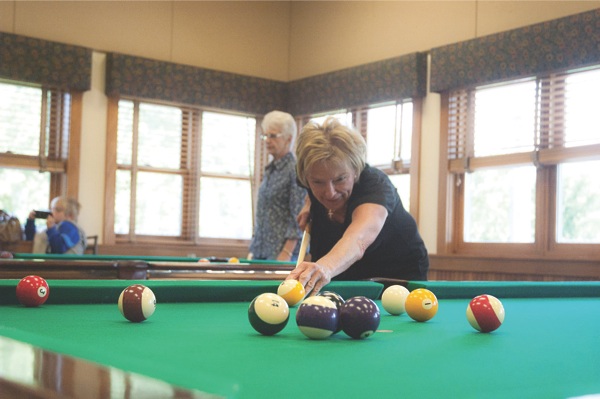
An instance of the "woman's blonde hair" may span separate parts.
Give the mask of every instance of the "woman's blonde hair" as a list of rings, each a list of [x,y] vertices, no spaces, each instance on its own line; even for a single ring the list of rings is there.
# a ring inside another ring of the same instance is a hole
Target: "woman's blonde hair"
[[[344,125],[337,119],[329,116],[321,125],[315,122],[310,122],[304,126],[299,136],[296,149],[297,167],[297,177],[301,184],[308,188],[307,173],[316,163],[323,161],[341,166],[347,164],[356,174],[358,179],[366,164],[366,143],[364,139],[357,131]]]

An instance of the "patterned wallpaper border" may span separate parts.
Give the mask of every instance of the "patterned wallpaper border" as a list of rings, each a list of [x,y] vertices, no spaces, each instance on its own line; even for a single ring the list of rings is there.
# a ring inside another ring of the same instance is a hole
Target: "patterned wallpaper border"
[[[426,80],[427,66],[426,53],[413,53],[407,55],[315,76],[290,82],[290,112],[296,115],[302,115],[338,109],[409,98],[424,97],[426,93]]]
[[[263,114],[274,109],[285,109],[287,105],[287,84],[283,82],[194,67],[115,53],[110,53],[107,57],[106,94],[110,96],[119,95],[156,99],[199,106],[212,107],[256,114]]]
[[[431,91],[437,92],[512,79],[590,65],[600,62],[600,8],[590,11],[475,39],[431,49]]]
[[[296,115],[302,115],[412,97],[423,97],[426,93],[426,53],[416,53],[288,82],[283,82],[194,67],[115,53],[108,53],[107,58],[106,94],[111,95],[127,95],[257,114],[263,114],[274,109],[286,110]],[[475,39],[431,49],[431,91],[437,92],[600,63],[600,8],[591,11]],[[0,78],[42,84],[69,90],[85,91],[91,88],[91,49],[0,32]]]
[[[87,91],[91,86],[91,68],[92,50],[87,48],[54,42],[7,33],[0,32],[0,77],[11,80],[47,85],[67,90]]]

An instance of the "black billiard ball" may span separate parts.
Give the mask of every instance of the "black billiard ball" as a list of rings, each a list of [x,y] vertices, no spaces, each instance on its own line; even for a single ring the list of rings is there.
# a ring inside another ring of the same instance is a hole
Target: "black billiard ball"
[[[349,298],[344,304],[340,312],[340,321],[342,329],[347,335],[355,339],[361,339],[369,337],[375,333],[380,323],[380,312],[378,307],[375,302],[370,299],[363,296]]]

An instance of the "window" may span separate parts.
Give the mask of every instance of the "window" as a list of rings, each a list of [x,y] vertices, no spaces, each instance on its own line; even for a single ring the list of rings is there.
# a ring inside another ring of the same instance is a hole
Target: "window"
[[[23,222],[31,210],[48,208],[51,198],[62,194],[77,195],[77,182],[68,179],[71,171],[75,171],[78,167],[69,146],[69,139],[80,132],[72,127],[71,102],[81,102],[80,93],[71,93],[59,90],[13,82],[0,81],[0,165],[0,203],[4,210],[15,215]]]
[[[596,176],[600,166],[600,116],[597,107],[600,90],[600,67],[533,77],[521,80],[451,92],[448,98],[447,114],[448,128],[448,158],[449,172],[454,176],[448,188],[452,194],[453,202],[451,245],[458,252],[485,252],[489,255],[501,255],[507,251],[499,248],[498,252],[492,253],[481,244],[509,244],[513,253],[556,255],[563,253],[597,253],[597,246],[600,242],[600,231],[596,228],[600,223],[600,185]]]
[[[412,184],[418,181],[417,177],[418,169],[413,162],[413,140],[418,143],[413,126],[420,126],[419,114],[415,114],[414,101],[408,100],[400,102],[380,104],[349,110],[341,110],[300,118],[304,124],[311,120],[321,124],[329,116],[335,117],[345,124],[355,126],[367,141],[367,161],[370,165],[378,168],[386,172],[397,189],[402,200],[404,207],[416,217],[417,211],[416,184],[414,189],[415,193],[411,196]],[[416,199],[411,202],[411,197]]]
[[[153,103],[136,100],[120,99],[117,103],[116,166],[114,182],[114,232],[119,240],[128,242],[142,240],[181,241],[195,243],[201,238],[234,239],[249,239],[252,234],[252,202],[251,183],[253,179],[254,148],[256,137],[254,117],[206,111],[196,108]]]

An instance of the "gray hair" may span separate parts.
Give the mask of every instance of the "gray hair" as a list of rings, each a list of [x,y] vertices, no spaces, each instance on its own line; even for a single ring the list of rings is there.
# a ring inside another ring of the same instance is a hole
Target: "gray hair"
[[[264,134],[270,129],[274,128],[278,130],[285,136],[294,139],[296,135],[297,130],[297,126],[293,116],[291,114],[284,112],[275,110],[268,113],[263,118],[261,126]]]

